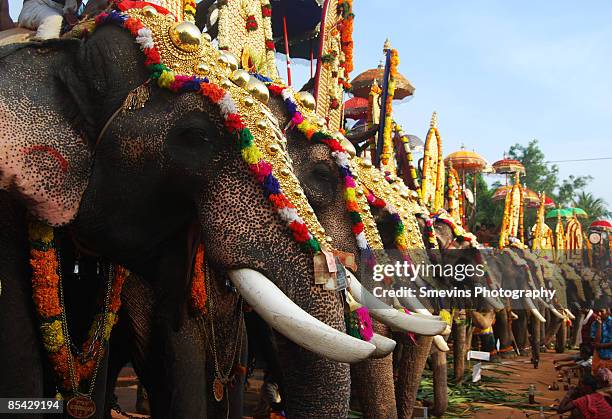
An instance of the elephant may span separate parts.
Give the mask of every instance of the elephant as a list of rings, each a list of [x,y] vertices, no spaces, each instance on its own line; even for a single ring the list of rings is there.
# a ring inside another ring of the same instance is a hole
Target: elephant
[[[331,416],[344,416],[348,410],[349,367],[338,359],[364,359],[376,347],[343,334],[345,328],[342,302],[337,294],[313,286],[312,256],[294,241],[261,192],[228,136],[221,128],[218,108],[194,93],[177,96],[152,84],[146,106],[113,115],[129,93],[148,80],[143,55],[128,32],[111,24],[100,27],[84,41],[69,39],[15,45],[0,49],[1,80],[5,87],[0,98],[1,125],[0,184],[2,191],[3,256],[0,274],[4,291],[0,297],[3,357],[0,393],[4,396],[50,396],[49,388],[44,388],[46,373],[28,285],[29,275],[26,212],[52,226],[63,226],[80,249],[125,267],[150,282],[158,299],[153,330],[167,343],[153,356],[162,360],[152,380],[162,384],[155,397],[170,410],[155,413],[162,417],[200,417],[207,407],[201,399],[182,404],[173,390],[173,363],[180,357],[202,360],[201,349],[187,343],[190,331],[184,329],[188,294],[195,250],[199,242],[206,243],[206,256],[212,272],[223,272],[241,284],[264,283],[271,292],[278,287],[289,297],[291,314],[311,325],[306,335],[321,337],[320,352],[331,351],[332,361],[304,349],[279,335],[280,365],[291,374],[284,383],[288,411],[297,417],[309,417],[316,411]],[[23,365],[28,365],[28,379],[24,380]],[[329,342],[344,345],[338,352]],[[203,376],[189,377],[196,382],[203,382]],[[236,299],[225,304],[235,310]]]
[[[338,168],[331,157],[329,149],[326,145],[307,143],[302,135],[293,130],[287,132],[289,153],[297,176],[304,188],[304,192],[326,232],[332,238],[335,247],[345,252],[357,253],[352,222],[345,208],[344,193]],[[148,307],[146,311],[155,311],[150,308],[157,304],[150,292],[143,292],[139,289],[133,292],[128,288],[129,296],[123,296],[130,302],[126,317],[130,322],[128,335],[138,335],[136,348],[132,348],[132,361],[138,366],[137,371],[147,389],[154,388],[154,383],[148,376],[151,368],[148,348],[156,345],[150,342],[153,338],[147,326],[150,322],[142,312],[142,307]],[[280,385],[282,397],[285,403],[291,405],[291,393],[286,393],[287,373],[273,357],[268,356]],[[279,118],[280,126],[284,126],[290,117],[279,97],[271,97],[270,107],[275,116]],[[430,333],[438,333],[446,326],[442,322],[420,319],[411,319],[404,314],[404,324],[415,322],[426,323],[425,327],[438,327]],[[207,332],[197,329],[189,340],[193,346],[201,348]],[[375,335],[375,345],[383,344],[389,347],[376,357],[383,357],[392,351],[391,340]],[[277,343],[268,351],[276,353],[286,349]],[[202,367],[190,363],[186,369],[192,371]],[[382,332],[388,327],[381,323],[374,327]],[[235,411],[231,414],[238,416],[239,403],[235,403]],[[224,339],[222,344],[231,346],[231,339]],[[370,360],[376,366],[385,360]],[[394,309],[388,308],[396,316],[403,316]],[[224,272],[210,272],[214,275],[224,276]],[[119,360],[110,364],[121,366],[123,362]],[[151,402],[155,404],[155,394],[151,394]],[[389,379],[392,385],[392,374],[389,372]],[[379,311],[373,309],[373,317]],[[326,398],[325,394],[321,394],[320,398]],[[119,371],[116,367],[113,376]],[[207,384],[201,383],[205,389]],[[392,408],[396,407],[393,401]]]

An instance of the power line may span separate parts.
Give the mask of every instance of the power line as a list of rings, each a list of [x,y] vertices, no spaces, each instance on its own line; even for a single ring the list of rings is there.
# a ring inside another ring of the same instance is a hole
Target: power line
[[[546,161],[546,163],[556,163],[575,162],[591,161],[606,160],[612,160],[612,157],[602,157],[600,158],[595,158],[575,159],[562,160],[550,161]]]

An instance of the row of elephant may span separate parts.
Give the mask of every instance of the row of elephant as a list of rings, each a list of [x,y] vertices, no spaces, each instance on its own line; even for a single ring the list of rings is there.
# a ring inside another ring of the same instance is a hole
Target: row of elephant
[[[236,315],[239,299],[232,282],[263,318],[295,319],[295,330],[269,320],[270,326],[284,332],[274,334],[274,361],[280,374],[283,401],[290,417],[347,417],[352,386],[366,417],[411,417],[420,376],[432,350],[439,409],[443,410],[446,388],[444,362],[446,324],[430,313],[446,308],[439,301],[382,299],[380,311],[373,310],[375,336],[372,345],[346,336],[342,295],[314,285],[312,257],[294,241],[265,198],[226,134],[219,127],[219,110],[194,94],[176,96],[154,86],[146,107],[111,117],[126,95],[146,81],[142,54],[128,33],[114,26],[103,26],[84,41],[70,39],[7,46],[0,49],[0,77],[3,88],[0,98],[0,232],[0,282],[0,330],[0,396],[27,397],[54,396],[57,384],[46,360],[33,304],[29,262],[28,221],[32,216],[56,228],[70,331],[76,341],[84,339],[97,295],[103,286],[95,268],[98,259],[122,265],[133,273],[123,289],[120,320],[112,334],[105,373],[99,375],[96,399],[100,415],[108,415],[114,381],[124,362],[131,361],[150,395],[154,417],[183,418],[240,416],[240,388],[228,392],[229,404],[215,402],[210,388],[219,366],[233,366],[235,352],[246,354],[243,324]],[[359,255],[345,201],[339,170],[326,145],[306,141],[298,131],[286,132],[288,151],[296,175],[321,225],[339,250]],[[471,242],[461,241],[446,223],[434,223],[437,248],[431,254],[450,264],[477,264],[485,257],[489,262],[489,288],[507,281],[526,281],[515,287],[529,287],[530,277],[491,257]],[[200,243],[204,243],[209,283],[208,295],[216,304],[204,317],[190,315],[188,304],[195,252]],[[290,300],[287,313],[273,313],[253,295],[266,295],[278,288]],[[374,208],[373,214],[385,247],[393,248],[393,233],[388,226],[388,215]],[[565,305],[525,300],[524,319],[541,310],[560,313]],[[477,327],[485,329],[493,311],[506,309],[502,301],[490,300],[488,313],[470,312]],[[290,119],[282,100],[273,97],[269,106],[283,128]],[[399,304],[413,312],[409,315],[388,315],[387,307]],[[452,278],[438,278],[428,286],[452,287]],[[460,331],[454,334],[456,350],[464,350]],[[74,254],[79,254],[80,274],[74,274]],[[503,315],[498,314],[496,328],[503,330]],[[465,249],[460,259],[449,248]],[[415,343],[404,332],[420,333]],[[419,218],[424,244],[426,222]],[[367,278],[361,278],[365,288],[372,287]],[[508,326],[503,345],[511,339]],[[482,307],[476,300],[468,308]]]

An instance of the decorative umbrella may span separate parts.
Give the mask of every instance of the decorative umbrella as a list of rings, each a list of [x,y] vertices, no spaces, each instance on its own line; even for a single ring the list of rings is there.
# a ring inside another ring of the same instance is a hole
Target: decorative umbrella
[[[558,214],[562,217],[572,217],[572,213],[571,209],[567,209],[567,208],[562,209],[556,208],[546,213],[545,218],[549,219],[553,218],[557,218]]]
[[[354,119],[356,120],[361,119],[365,119],[367,116],[369,105],[368,99],[362,98],[356,96],[344,102],[344,113],[346,118]]]
[[[610,221],[606,220],[596,220],[590,224],[589,229],[596,229],[608,231],[612,231],[612,224]]]
[[[589,216],[588,215],[583,209],[576,207],[572,207],[574,208],[567,208],[570,212],[571,210],[574,216],[575,214],[578,218],[579,217],[585,218]]]
[[[535,208],[539,207],[540,203],[540,199],[538,194],[534,191],[533,190],[526,187],[524,189],[524,202],[528,204],[527,205],[528,207]]]
[[[549,196],[546,196],[545,200],[545,204],[544,204],[546,208],[553,208],[557,205],[556,204]]]
[[[424,143],[420,138],[415,135],[408,134],[407,137],[409,140],[409,144],[412,152],[416,152],[419,153],[423,152],[424,147]]]
[[[467,150],[462,146],[461,150],[451,153],[444,159],[445,165],[453,164],[451,166],[460,172],[467,173],[476,173],[482,171],[487,165],[486,160],[476,152]]]
[[[380,81],[384,79],[384,67],[381,63],[377,68],[370,69],[363,72],[356,76],[351,83],[352,85],[352,92],[354,96],[368,99],[371,87],[375,79]],[[402,74],[398,73],[396,77],[396,86],[394,96],[394,100],[400,100],[412,95],[414,94],[415,88]]]
[[[522,163],[514,159],[504,158],[504,159],[497,161],[492,164],[493,170],[494,168],[495,173],[502,174],[509,174],[520,173],[521,175],[525,175],[525,168]]]
[[[291,58],[297,58],[310,59],[312,53],[315,59],[318,53],[320,24],[324,0],[269,0],[272,7],[272,29],[276,50],[281,53],[285,52],[283,16],[286,20],[287,36],[289,40],[290,52]]]
[[[493,194],[491,199],[494,201],[500,201],[505,200],[505,198],[509,191],[511,190],[512,186],[510,185],[506,185],[499,187]]]

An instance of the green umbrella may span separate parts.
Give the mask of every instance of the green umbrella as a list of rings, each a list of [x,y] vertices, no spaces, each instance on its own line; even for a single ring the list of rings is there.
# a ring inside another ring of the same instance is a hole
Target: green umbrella
[[[546,213],[545,218],[557,218],[559,214],[562,217],[570,217],[573,215],[571,209],[564,208],[566,209],[553,209]]]
[[[577,207],[573,207],[575,208],[567,208],[567,210],[571,211],[573,214],[579,217],[588,217],[588,215],[585,210],[582,209]]]

